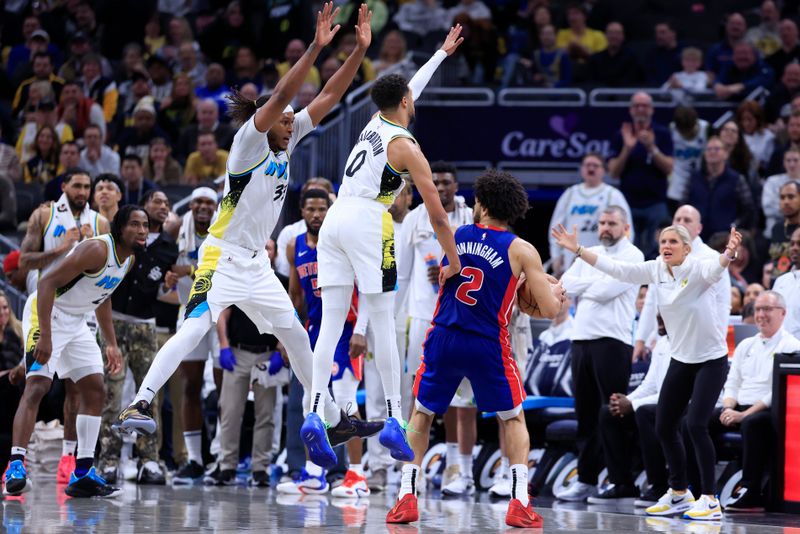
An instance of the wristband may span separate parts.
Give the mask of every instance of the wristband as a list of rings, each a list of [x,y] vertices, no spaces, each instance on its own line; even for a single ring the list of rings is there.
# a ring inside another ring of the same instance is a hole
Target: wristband
[[[725,252],[722,254],[731,262],[735,261],[738,257],[738,251],[734,252],[733,256],[730,256],[729,253],[728,249],[725,249]]]
[[[576,256],[581,257],[581,255],[583,251],[584,247],[581,245],[579,245],[576,251]]]

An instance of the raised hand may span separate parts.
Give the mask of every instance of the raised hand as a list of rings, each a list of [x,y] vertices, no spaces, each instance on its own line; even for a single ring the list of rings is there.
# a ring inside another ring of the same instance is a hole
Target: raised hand
[[[459,24],[457,24],[451,28],[441,48],[448,56],[452,55],[453,53],[464,40],[464,38],[460,36],[463,27]]]
[[[356,38],[358,47],[364,50],[368,49],[370,45],[372,36],[371,29],[371,23],[373,12],[369,10],[366,4],[362,4],[359,9],[358,21],[355,27]]]
[[[340,10],[339,8],[333,9],[333,2],[326,2],[323,7],[322,11],[317,13],[317,22],[314,42],[317,46],[322,47],[326,46],[331,42],[333,38],[340,29],[340,25],[336,25],[331,27]]]
[[[729,242],[726,248],[729,257],[734,257],[742,240],[742,235],[733,227],[730,232]]]
[[[551,235],[555,238],[558,245],[574,253],[578,250],[577,226],[573,226],[573,232],[569,233],[563,225],[559,224],[558,226],[552,228]]]

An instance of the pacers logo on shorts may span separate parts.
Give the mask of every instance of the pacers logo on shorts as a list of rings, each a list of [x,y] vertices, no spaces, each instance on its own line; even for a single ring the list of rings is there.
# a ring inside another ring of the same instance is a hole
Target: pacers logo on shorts
[[[211,276],[203,276],[196,279],[193,285],[192,292],[195,293],[206,293],[210,290],[211,286]]]
[[[211,279],[214,273],[212,269],[204,272],[195,279],[186,307],[185,314],[185,318],[195,317],[201,315],[208,309],[207,299],[207,295],[212,286]]]

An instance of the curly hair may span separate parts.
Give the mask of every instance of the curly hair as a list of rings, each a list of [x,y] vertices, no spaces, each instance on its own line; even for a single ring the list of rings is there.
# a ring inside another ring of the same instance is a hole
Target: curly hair
[[[129,223],[132,212],[143,212],[147,218],[149,226],[149,216],[143,208],[139,206],[129,204],[121,207],[113,218],[110,224],[110,233],[115,241],[121,241],[123,229]]]
[[[494,169],[488,169],[478,176],[474,189],[475,197],[491,217],[511,224],[524,217],[529,207],[527,193],[525,189],[517,179],[509,173]]]
[[[371,98],[380,111],[396,110],[399,105],[403,97],[407,95],[409,89],[407,79],[398,74],[391,74],[378,78],[374,83],[371,90]]]

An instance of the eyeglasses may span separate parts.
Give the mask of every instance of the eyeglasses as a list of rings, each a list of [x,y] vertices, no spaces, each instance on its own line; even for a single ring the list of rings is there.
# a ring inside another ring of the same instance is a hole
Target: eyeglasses
[[[758,306],[754,308],[755,312],[766,312],[768,313],[774,310],[784,309],[783,307],[779,306]]]

